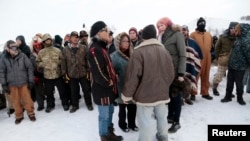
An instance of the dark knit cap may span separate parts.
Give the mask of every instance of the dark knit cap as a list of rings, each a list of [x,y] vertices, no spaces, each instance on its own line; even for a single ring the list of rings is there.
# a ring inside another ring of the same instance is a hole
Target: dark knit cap
[[[237,22],[230,22],[229,27],[228,29],[235,28],[235,26],[239,23]]]
[[[147,39],[156,38],[157,31],[156,30],[155,26],[152,24],[149,25],[143,28],[142,33],[142,39],[146,39],[147,41]]]
[[[94,37],[99,31],[107,26],[103,21],[98,21],[94,23],[91,28],[90,33],[90,37]]]
[[[55,35],[54,41],[56,42],[54,43],[62,44],[62,40],[63,40],[61,36],[59,35]]]
[[[206,22],[204,18],[202,17],[200,17],[197,22],[197,26],[202,22],[204,22],[206,25]]]

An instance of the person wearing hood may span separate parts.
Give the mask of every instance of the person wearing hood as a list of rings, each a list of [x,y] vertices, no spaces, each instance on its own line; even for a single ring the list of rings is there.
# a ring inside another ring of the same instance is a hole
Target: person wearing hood
[[[156,36],[157,32],[155,26],[151,24],[144,27],[142,31],[142,42],[138,46],[134,48],[134,51],[128,62],[125,76],[124,80],[124,84],[122,92],[122,100],[127,104],[132,101],[136,103],[137,107],[137,119],[139,127],[139,134],[138,141],[151,141],[155,140],[155,136],[159,141],[168,141],[168,135],[167,110],[166,104],[170,102],[169,93],[169,88],[175,77],[174,68],[171,57],[170,52],[166,50],[164,46],[157,40]],[[156,136],[154,130],[157,129]]]
[[[219,84],[226,73],[228,66],[228,62],[232,47],[236,39],[235,32],[235,26],[239,23],[235,22],[230,22],[228,29],[221,35],[220,35],[218,40],[215,46],[215,51],[216,59],[218,60],[218,64],[217,71],[214,75],[212,88],[213,90],[213,94],[217,96],[221,95],[217,89]]]
[[[62,41],[63,41],[62,37],[59,35],[55,35],[54,38],[54,47],[56,47],[60,49],[62,51],[64,49],[62,45]]]
[[[236,88],[237,102],[241,105],[246,105],[246,103],[243,98],[244,89],[243,80],[246,69],[249,67],[250,63],[250,25],[246,23],[240,23],[235,26],[235,31],[236,39],[233,45],[231,53],[229,58],[228,65],[227,83],[226,86],[226,93],[225,97],[220,101],[224,103],[232,101],[232,93],[234,88],[235,82],[236,84]]]
[[[117,75],[118,75],[118,80],[119,80],[117,84],[119,97],[117,100],[117,102],[119,107],[118,118],[119,116],[118,124],[122,131],[127,132],[129,132],[129,128],[130,129],[134,131],[138,131],[138,127],[136,125],[136,120],[135,122],[136,116],[136,105],[132,102],[128,104],[123,103],[123,101],[121,99],[121,92],[123,88],[124,84],[124,78],[127,64],[132,54],[133,50],[132,44],[131,42],[128,34],[124,32],[122,32],[115,37],[114,41],[116,49],[111,55],[112,62]],[[127,123],[125,122],[128,121]]]
[[[199,82],[198,80],[200,79],[201,86],[200,89],[200,94],[203,96],[201,97],[208,100],[212,100],[213,98],[214,97],[210,96],[209,91],[210,84],[209,79],[211,64],[211,54],[212,44],[213,42],[212,35],[205,29],[206,25],[206,20],[202,17],[200,17],[197,22],[197,27],[195,31],[190,34],[190,38],[194,39],[197,42],[201,49],[202,50],[203,58],[201,61],[201,69],[198,76],[197,77],[197,82]],[[196,98],[195,97],[197,94],[197,92],[193,92],[195,93],[191,93],[191,100],[193,100],[193,102]]]
[[[102,141],[119,141],[123,140],[123,136],[118,136],[114,134],[114,129],[112,121],[114,110],[114,104],[113,106],[114,100],[118,97],[117,90],[117,80],[115,71],[113,67],[111,59],[107,49],[107,43],[109,39],[109,32],[106,24],[102,21],[96,21],[91,27],[90,33],[91,41],[89,48],[88,58],[90,66],[90,70],[93,77],[92,88],[93,101],[97,104],[98,110],[99,116],[98,114],[99,134]]]
[[[68,111],[69,109],[69,96],[65,91],[65,86],[63,81],[64,81],[61,73],[61,69],[62,51],[59,49],[53,46],[52,39],[51,35],[47,33],[43,35],[42,40],[43,44],[45,48],[39,51],[38,55],[36,58],[36,63],[38,70],[42,73],[43,73],[44,78],[45,92],[47,96],[47,100],[46,98],[47,103],[46,112],[48,113],[52,111],[55,107],[55,100],[53,90],[54,92],[54,87],[56,86],[59,92],[60,97],[61,101],[64,111]]]
[[[29,59],[31,52],[30,47],[27,45],[25,39],[23,35],[20,35],[16,37],[16,42],[19,47],[20,50],[25,54],[26,54],[26,55]]]
[[[23,109],[25,109],[29,118],[31,121],[35,121],[36,119],[34,111],[34,104],[31,98],[31,96],[30,91],[34,84],[33,77],[34,76],[33,71],[33,66],[29,58],[23,53],[19,50],[18,45],[12,40],[8,40],[7,43],[6,53],[2,56],[0,64],[0,83],[2,84],[3,90],[5,93],[9,93],[13,106],[15,110],[15,124],[20,124],[24,118],[23,113]]]

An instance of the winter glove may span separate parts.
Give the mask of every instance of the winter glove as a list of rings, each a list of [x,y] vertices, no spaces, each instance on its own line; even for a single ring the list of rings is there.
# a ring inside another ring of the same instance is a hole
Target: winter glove
[[[64,81],[65,83],[69,83],[70,78],[69,78],[67,74],[63,76]]]
[[[5,93],[9,94],[10,92],[9,87],[6,85],[2,85],[3,93]]]
[[[87,72],[86,77],[87,80],[90,81],[90,72]]]
[[[31,90],[33,88],[34,84],[35,83],[29,82],[28,85],[29,90]]]

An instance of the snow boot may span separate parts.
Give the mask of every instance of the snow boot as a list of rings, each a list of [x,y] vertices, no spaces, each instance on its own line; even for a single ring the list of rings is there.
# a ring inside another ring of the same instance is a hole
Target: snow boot
[[[121,141],[124,139],[122,138],[124,137],[115,135],[114,131],[113,124],[112,124],[108,127],[109,133],[108,137],[109,141]]]
[[[222,99],[221,100],[222,103],[233,101],[232,100],[231,94],[226,94],[226,96]]]
[[[246,105],[245,101],[243,100],[242,96],[238,96],[237,98],[237,102],[241,105]]]
[[[218,85],[219,84],[215,83],[213,85],[213,94],[217,96],[219,96],[220,95],[217,89]]]
[[[100,136],[101,140],[102,141],[109,141],[107,136]]]

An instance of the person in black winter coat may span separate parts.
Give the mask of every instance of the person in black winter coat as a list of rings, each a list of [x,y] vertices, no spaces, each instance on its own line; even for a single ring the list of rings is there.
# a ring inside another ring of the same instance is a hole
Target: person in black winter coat
[[[31,51],[30,48],[26,43],[25,39],[23,35],[20,35],[16,37],[16,43],[18,44],[19,48],[21,51],[22,52],[25,54],[26,54],[26,55],[29,59]]]

